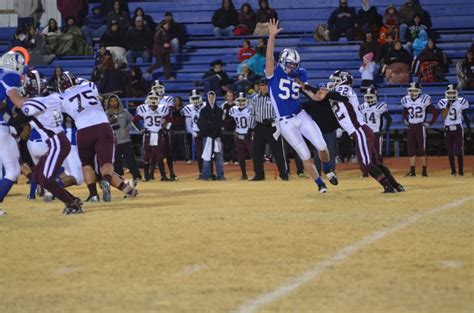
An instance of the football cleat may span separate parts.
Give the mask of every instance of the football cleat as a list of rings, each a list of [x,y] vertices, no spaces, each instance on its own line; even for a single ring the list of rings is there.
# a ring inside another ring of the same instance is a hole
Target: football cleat
[[[318,185],[318,189],[320,193],[327,193],[327,188],[325,184],[323,183],[322,185]]]
[[[425,172],[423,172],[421,176],[424,177],[428,177],[427,173]]]
[[[411,172],[409,172],[404,176],[407,177],[416,177],[416,173],[414,173],[410,171]]]
[[[7,214],[4,210],[0,209],[0,216],[3,216]]]
[[[95,203],[100,202],[100,199],[98,195],[93,195],[95,196],[90,196],[84,201],[86,202],[90,202]]]
[[[133,198],[137,196],[138,192],[138,191],[133,185],[131,182],[128,182],[127,185],[123,191],[125,193],[124,198]]]
[[[391,186],[386,186],[385,188],[384,186],[384,192],[382,193],[397,193],[397,190]]]
[[[335,173],[331,171],[332,172],[327,173],[326,176],[331,184],[334,185],[338,185],[338,179]]]
[[[46,202],[51,202],[54,198],[53,194],[50,192],[46,190],[45,189],[44,197],[43,195],[43,200]]]
[[[175,175],[170,175],[170,180],[173,181],[177,181],[179,178]]]
[[[249,181],[263,181],[266,179],[262,177],[255,177],[257,176],[250,178]]]
[[[110,185],[107,181],[103,180],[100,182],[100,186],[101,188],[103,193],[102,200],[105,202],[110,202],[111,200],[111,190]]]
[[[163,176],[163,178],[162,176],[160,180],[163,181],[171,181],[171,179],[166,176]]]
[[[81,214],[85,213],[84,209],[81,207],[83,203],[82,202],[79,198],[75,198],[73,202],[65,207],[63,211],[63,214],[67,215],[74,214]]]
[[[464,176],[464,172],[460,170],[458,173],[459,176]]]
[[[395,191],[400,192],[404,192],[406,191],[404,187],[402,187],[404,186],[400,184],[394,188],[397,190]]]

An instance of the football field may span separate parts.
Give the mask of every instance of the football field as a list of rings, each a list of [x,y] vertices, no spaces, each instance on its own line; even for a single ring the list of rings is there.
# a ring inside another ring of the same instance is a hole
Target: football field
[[[402,169],[393,171],[408,191],[398,194],[382,194],[382,189],[373,179],[360,179],[360,172],[354,168],[338,171],[340,182],[339,186],[330,186],[327,194],[319,194],[310,179],[294,178],[288,182],[273,180],[271,168],[264,183],[239,181],[238,166],[226,166],[227,182],[204,182],[195,180],[196,165],[178,165],[179,181],[168,183],[156,181],[138,184],[139,196],[135,199],[124,199],[114,190],[112,203],[85,204],[86,215],[63,216],[61,202],[26,201],[27,185],[19,183],[2,205],[9,214],[0,219],[0,313],[47,312],[303,312],[353,313],[382,312],[474,312],[474,182],[471,159],[463,177],[450,177],[447,169],[432,170],[429,177],[404,178]],[[85,199],[87,192],[84,187],[71,189]],[[394,168],[392,159],[387,164]]]

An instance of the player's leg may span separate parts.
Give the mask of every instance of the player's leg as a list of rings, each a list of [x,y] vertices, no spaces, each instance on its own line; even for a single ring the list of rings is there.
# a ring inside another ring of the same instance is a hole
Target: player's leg
[[[257,124],[254,131],[254,136],[252,144],[252,154],[251,152],[252,157],[254,174],[253,181],[263,180],[265,178],[263,162],[264,156],[264,152],[266,143],[265,142],[264,129],[265,125]]]
[[[202,155],[203,149],[203,139],[199,134],[196,138],[195,136],[195,155],[197,159],[198,163],[198,166],[199,174],[198,178],[201,178],[202,169],[203,165]]]
[[[320,159],[322,163],[322,167],[323,171],[326,175],[331,184],[336,185],[338,184],[338,180],[336,175],[331,168],[330,157],[328,148],[321,131],[319,127],[313,119],[303,110],[297,117],[301,120],[301,124],[300,129],[303,136],[309,140],[318,151]]]
[[[451,176],[456,176],[455,154],[455,149],[454,142],[455,137],[452,132],[447,129],[445,131],[445,142],[447,150],[448,158],[450,166],[451,172]]]
[[[10,134],[8,128],[4,126],[0,126],[0,145],[3,151],[8,151],[8,153],[0,153],[0,164],[2,164],[5,172],[3,177],[0,181],[0,203],[2,203],[4,199],[10,190],[20,174],[19,153],[17,144],[13,137]],[[4,215],[4,211],[0,210],[0,215]]]
[[[63,182],[66,187],[74,185],[80,186],[84,182],[84,178],[82,170],[82,165],[78,153],[78,149],[76,145],[71,145],[71,149],[68,155],[64,161],[64,166],[66,175],[68,175],[66,179],[63,179]]]
[[[144,181],[149,181],[150,179],[150,161],[152,154],[152,149],[150,145],[149,144],[149,135],[148,133],[143,136],[143,140],[144,160]]]
[[[246,143],[245,139],[236,138],[235,141],[236,148],[237,152],[237,157],[239,164],[241,172],[241,180],[245,180],[249,178],[248,177],[246,171],[245,157],[246,147]]]
[[[164,160],[165,158],[166,160],[166,164],[168,168],[170,175],[169,180],[172,181],[176,180],[176,176],[174,172],[173,157],[171,148],[170,137],[169,133],[163,133],[160,137],[161,141],[163,142],[159,144],[163,147],[162,151]]]
[[[301,158],[305,169],[311,176],[317,185],[319,190],[323,193],[327,191],[326,185],[324,183],[322,179],[319,175],[313,161],[308,147],[305,142],[302,134],[297,124],[298,121],[293,118],[292,120],[285,120],[280,123],[281,134],[284,138]]]
[[[454,142],[455,144],[456,153],[458,161],[458,173],[461,177],[462,176],[464,175],[463,168],[464,162],[464,134],[463,127],[459,125],[458,124],[457,128]]]
[[[164,167],[163,161],[163,157],[161,156],[160,155],[160,150],[159,146],[151,146],[151,150],[150,167],[150,180],[154,180],[155,179],[154,175],[156,168],[157,164],[161,177],[162,178],[166,177],[166,173]]]
[[[89,192],[89,197],[84,201],[89,202],[98,202],[100,198],[97,191],[96,181],[97,183],[97,177],[95,169],[95,156],[94,140],[90,136],[90,132],[86,129],[82,130],[78,130],[77,135],[77,143],[79,158],[82,165],[82,170],[84,181],[87,187]]]
[[[416,175],[416,171],[415,167],[416,163],[416,132],[415,127],[414,125],[410,125],[408,126],[407,137],[407,148],[408,152],[410,169],[406,176],[411,177],[417,176]]]
[[[423,177],[427,177],[427,161],[426,146],[426,142],[427,136],[426,129],[424,126],[420,126],[418,131],[417,134],[418,138],[417,139],[419,149],[419,153],[422,157],[422,175]]]

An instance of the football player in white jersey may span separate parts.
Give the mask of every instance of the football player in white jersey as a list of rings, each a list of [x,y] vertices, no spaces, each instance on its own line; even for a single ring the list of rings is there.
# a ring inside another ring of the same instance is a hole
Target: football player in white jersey
[[[388,168],[381,164],[378,160],[374,144],[375,136],[372,130],[364,121],[361,114],[357,114],[358,108],[353,102],[349,101],[348,97],[342,95],[338,92],[321,89],[316,93],[311,92],[315,88],[308,85],[302,90],[311,98],[317,101],[321,101],[327,98],[329,101],[334,114],[339,122],[340,126],[350,135],[356,144],[356,151],[360,168],[364,172],[368,172],[370,176],[379,182],[384,189],[384,193],[393,193],[405,191],[404,187],[396,181]],[[332,88],[333,84],[327,84]]]
[[[365,123],[371,128],[375,135],[376,139],[374,144],[377,151],[378,152],[379,162],[383,164],[382,152],[383,132],[384,128],[386,132],[389,130],[392,120],[391,116],[388,110],[388,105],[384,102],[379,102],[378,99],[377,91],[374,86],[370,86],[366,91],[364,95],[364,103],[361,104],[359,108],[363,116]],[[385,119],[385,123],[382,121]]]
[[[299,67],[300,63],[300,57],[297,51],[293,49],[283,49],[280,54],[278,63],[276,65],[273,57],[276,35],[282,30],[278,25],[278,21],[274,20],[269,20],[269,36],[267,45],[265,71],[268,82],[272,102],[277,118],[279,131],[283,137],[298,154],[303,162],[305,170],[309,173],[316,184],[321,193],[327,192],[327,188],[325,184],[317,171],[309,149],[304,138],[308,139],[315,148],[319,151],[321,159],[323,162],[323,170],[330,182],[334,185],[338,183],[336,174],[331,170],[331,165],[329,161],[329,154],[326,143],[318,126],[314,121],[301,107],[299,96],[300,89],[307,83],[307,73],[305,69]]]
[[[22,98],[16,89],[9,92],[9,96],[16,107],[20,108],[23,115],[29,118],[31,126],[38,131],[42,140],[46,142],[48,146],[48,150],[40,159],[34,170],[35,181],[41,186],[49,191],[66,205],[63,212],[65,214],[70,214],[83,213],[82,202],[66,190],[59,178],[61,167],[70,150],[70,144],[62,127],[63,120],[62,109],[62,99],[58,94],[54,93],[48,95],[46,80],[40,76],[39,71],[33,70],[26,74],[26,78],[23,85],[26,94],[35,97],[29,98]]]
[[[132,182],[126,182],[124,178],[114,172],[113,165],[115,142],[113,131],[99,99],[99,94],[95,84],[87,81],[80,83],[78,78],[73,73],[66,71],[59,77],[58,86],[63,99],[63,111],[73,119],[77,129],[77,145],[82,166],[85,181],[89,190],[90,195],[88,200],[98,196],[96,186],[96,180],[95,164],[97,160],[100,173],[102,177],[101,186],[104,191],[104,201],[110,201],[110,185],[111,185],[123,192],[126,197],[136,197],[137,191]]]
[[[186,128],[191,131],[194,142],[195,149],[194,153],[198,161],[199,179],[201,178],[202,166],[202,157],[201,159],[203,149],[202,138],[200,135],[199,127],[198,125],[199,115],[202,108],[205,105],[202,97],[199,91],[194,88],[190,93],[189,100],[189,104],[183,108],[183,114],[185,117],[186,124]]]
[[[166,121],[165,120],[169,113],[171,107],[167,104],[160,104],[160,97],[153,92],[150,92],[147,97],[145,103],[137,107],[136,114],[132,122],[139,128],[138,122],[143,119],[144,123],[144,134],[143,138],[144,160],[144,181],[154,180],[154,173],[156,165],[158,164],[161,175],[161,180],[166,181],[170,179],[166,177],[164,170],[163,160],[170,148],[167,134],[163,131],[163,127]],[[170,167],[171,173],[174,177],[174,173]]]
[[[411,83],[407,90],[408,94],[401,99],[401,103],[403,107],[403,115],[405,123],[408,125],[407,137],[408,155],[410,158],[410,169],[406,176],[412,177],[416,176],[416,172],[415,168],[417,155],[422,157],[422,176],[426,177],[427,175],[426,137],[426,128],[434,124],[438,116],[438,112],[431,103],[431,98],[429,95],[421,93],[421,85],[418,83]],[[432,118],[429,122],[426,121],[428,113],[432,113]]]
[[[459,97],[457,89],[452,85],[449,84],[445,92],[445,97],[438,102],[438,106],[442,111],[442,115],[444,119],[445,135],[445,139],[452,176],[457,176],[455,175],[463,176],[464,137],[463,119],[467,127],[469,132],[471,132],[471,128],[469,118],[466,111],[469,109],[469,103],[465,98]],[[458,165],[458,170],[456,173],[456,168],[454,156],[457,155]]]
[[[248,178],[246,170],[246,163],[245,159],[246,153],[252,156],[252,130],[255,126],[253,107],[248,105],[248,100],[247,96],[244,92],[240,92],[236,100],[237,105],[230,108],[229,115],[234,119],[236,127],[235,130],[235,135],[237,155],[242,174],[241,180],[247,180]]]

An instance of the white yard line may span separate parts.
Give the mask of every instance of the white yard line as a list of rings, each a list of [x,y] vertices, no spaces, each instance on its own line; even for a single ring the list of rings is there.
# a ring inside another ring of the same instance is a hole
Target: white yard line
[[[407,227],[413,224],[422,218],[450,209],[460,206],[469,201],[474,200],[474,195],[456,200],[442,206],[433,208],[426,211],[417,213],[390,227],[379,230],[372,233],[356,243],[346,246],[333,255],[320,262],[315,264],[302,274],[291,279],[272,291],[264,293],[253,299],[248,300],[237,308],[234,312],[245,313],[253,312],[287,295],[298,288],[314,279],[319,275],[329,270],[336,265],[363,249],[392,233]]]

